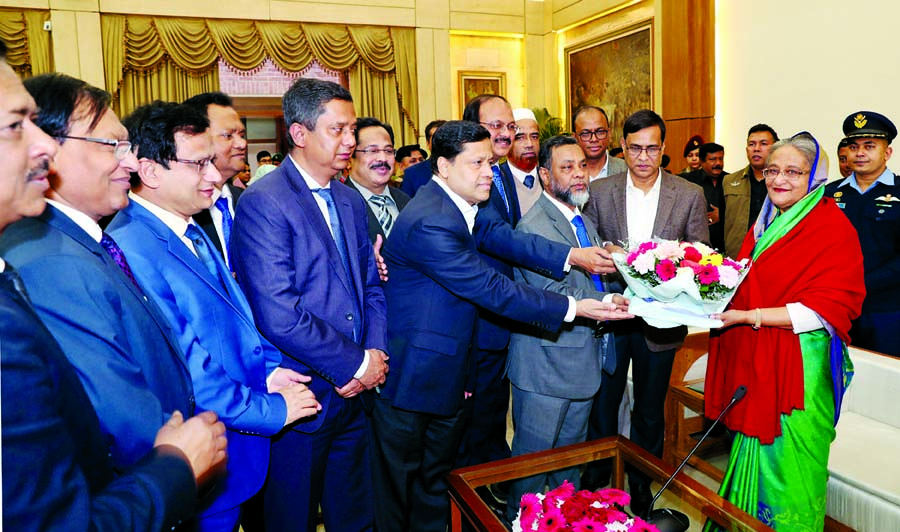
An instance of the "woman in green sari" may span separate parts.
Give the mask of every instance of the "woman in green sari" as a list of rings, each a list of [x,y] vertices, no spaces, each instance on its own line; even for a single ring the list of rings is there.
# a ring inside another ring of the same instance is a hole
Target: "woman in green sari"
[[[773,145],[764,172],[768,196],[755,226],[746,236],[739,258],[750,257],[753,264],[727,310],[719,316],[725,326],[711,335],[705,395],[706,415],[714,419],[728,403],[736,387],[746,385],[748,394],[725,418],[725,424],[736,434],[720,494],[778,531],[821,531],[824,525],[828,457],[843,394],[853,372],[846,349],[851,320],[859,315],[864,297],[863,259],[855,230],[831,199],[824,198],[824,184],[827,179],[827,160],[812,135],[802,133]]]

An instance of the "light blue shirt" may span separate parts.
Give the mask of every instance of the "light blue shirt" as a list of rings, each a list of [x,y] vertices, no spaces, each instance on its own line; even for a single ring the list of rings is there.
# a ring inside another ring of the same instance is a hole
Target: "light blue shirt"
[[[894,186],[894,174],[890,169],[886,168],[884,172],[878,177],[866,191],[867,192],[873,188],[876,184],[881,183],[891,186]],[[856,179],[856,175],[855,172],[842,181],[838,186],[838,188],[848,185],[855,189],[861,194],[865,194],[865,192],[861,190]]]

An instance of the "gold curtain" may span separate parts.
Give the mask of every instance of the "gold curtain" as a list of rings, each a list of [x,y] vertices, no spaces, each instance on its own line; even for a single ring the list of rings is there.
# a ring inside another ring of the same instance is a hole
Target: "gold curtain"
[[[7,45],[7,61],[14,70],[24,77],[46,73],[53,71],[51,44],[49,32],[43,30],[44,22],[50,20],[50,12],[41,10],[0,10],[0,39]]]
[[[280,68],[289,72],[303,71],[314,58],[328,69],[347,72],[358,115],[378,117],[394,126],[397,144],[414,143],[418,137],[417,125],[418,115],[415,81],[415,30],[403,28],[210,19],[179,19],[158,17],[101,15],[107,88],[114,96],[114,110],[127,115],[135,106],[155,98],[166,98],[179,101],[197,93],[216,89],[218,85],[217,61],[219,57],[239,70],[255,70],[268,56]]]

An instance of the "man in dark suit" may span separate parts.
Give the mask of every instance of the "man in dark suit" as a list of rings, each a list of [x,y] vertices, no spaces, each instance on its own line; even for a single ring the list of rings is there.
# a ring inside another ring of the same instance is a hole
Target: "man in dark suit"
[[[660,169],[660,163],[665,146],[665,122],[652,110],[640,110],[628,117],[624,124],[621,145],[624,151],[628,171],[592,183],[590,198],[584,214],[594,224],[601,239],[612,243],[629,242],[636,244],[655,238],[673,240],[709,242],[705,197],[701,188]],[[655,329],[639,319],[614,325],[616,350],[616,368],[605,368],[600,391],[594,402],[589,430],[589,439],[613,436],[618,432],[618,409],[626,386],[629,363],[633,364],[633,374],[635,396],[630,439],[657,456],[662,455],[664,430],[664,403],[676,348],[682,344],[687,331],[685,326],[668,329]],[[629,476],[632,499],[631,509],[640,516],[650,503],[650,479],[633,470]],[[608,482],[609,470],[596,465],[585,470],[582,485],[592,490]],[[609,250],[622,251],[615,244],[608,244]]]
[[[221,92],[209,92],[192,97],[184,102],[206,115],[210,123],[210,133],[213,139],[216,153],[215,165],[220,175],[213,198],[213,204],[195,215],[194,220],[207,234],[217,250],[223,255],[230,270],[234,271],[229,253],[236,204],[243,190],[231,184],[231,179],[244,170],[247,154],[246,129],[234,107],[233,100],[227,95]]]
[[[0,257],[0,384],[2,408],[2,527],[8,530],[31,531],[134,530],[146,532],[172,528],[192,514],[197,492],[195,476],[201,476],[225,457],[224,426],[209,412],[185,422],[178,412],[157,432],[152,450],[127,471],[116,471],[108,453],[108,445],[95,412],[72,365],[34,311],[18,273]],[[0,235],[8,225],[25,216],[39,215],[44,209],[50,161],[57,152],[59,145],[31,121],[38,108],[5,60],[5,45],[0,42],[0,131],[0,157],[4,162],[4,171],[0,177]]]
[[[283,104],[292,149],[285,163],[245,192],[237,211],[233,252],[238,279],[249,299],[259,330],[286,355],[283,364],[302,373],[314,372],[310,385],[323,409],[312,421],[297,424],[273,440],[268,482],[264,490],[266,527],[272,531],[315,530],[320,501],[326,528],[331,531],[366,530],[373,528],[373,502],[366,418],[362,403],[373,400],[366,392],[383,382],[387,371],[385,302],[368,233],[365,203],[359,194],[331,179],[348,165],[355,148],[356,117],[350,92],[335,83],[301,78],[285,94]]]
[[[344,184],[360,193],[366,202],[369,239],[378,249],[389,234],[398,215],[410,200],[409,196],[399,189],[387,186],[395,167],[394,137],[392,127],[374,118],[361,118],[357,120],[356,143],[350,175]]]
[[[244,296],[219,253],[215,252],[210,240],[196,225],[191,216],[208,208],[220,174],[212,162],[215,152],[206,117],[190,106],[156,102],[136,112],[145,119],[139,122],[129,121],[130,137],[139,147],[139,180],[128,206],[117,214],[107,229],[128,256],[136,279],[156,300],[174,328],[189,365],[198,408],[216,412],[226,425],[231,449],[226,474],[213,493],[206,497],[199,513],[200,531],[235,530],[242,512],[242,505],[262,488],[268,469],[270,437],[300,418],[317,414],[317,405],[312,393],[301,383],[310,380],[291,369],[279,368],[283,355],[259,334]]]
[[[109,235],[102,232],[97,221],[127,206],[130,174],[138,165],[125,129],[109,107],[110,94],[76,79],[58,73],[31,77],[24,84],[42,110],[36,122],[47,134],[61,140],[47,196],[49,205],[40,216],[19,221],[8,228],[0,238],[0,254],[14,264],[27,285],[36,311],[75,367],[96,410],[116,467],[132,466],[151,450],[157,431],[177,409],[187,416],[193,415],[194,399],[187,363],[168,321],[155,303],[136,282],[123,252]]]
[[[430,163],[428,159],[423,161],[409,166],[404,169],[403,180],[400,187],[410,198],[414,197],[419,188],[430,181],[433,175]],[[447,121],[445,120],[435,120],[428,123],[425,128],[425,132],[426,142],[428,150],[432,150],[431,142],[435,131]]]
[[[377,518],[378,530],[446,530],[449,508],[445,476],[453,465],[473,375],[471,344],[479,307],[552,331],[579,315],[592,319],[616,319],[629,316],[612,304],[586,298],[582,301],[518,284],[485,264],[478,253],[472,232],[479,206],[491,192],[492,173],[490,133],[478,124],[463,121],[445,123],[435,134],[432,157],[436,177],[411,201],[400,217],[383,251],[392,279],[384,285],[389,307],[388,336],[393,367],[373,410],[373,427],[379,500]]]
[[[724,253],[726,252],[725,241],[725,226],[726,212],[723,177],[727,174],[723,171],[724,151],[724,146],[714,143],[706,143],[699,148],[700,168],[685,175],[686,180],[699,186],[703,189],[708,207],[707,215],[710,235],[710,244],[716,249]]]
[[[586,441],[591,405],[601,383],[602,363],[616,355],[610,333],[597,334],[597,323],[591,320],[579,319],[554,331],[530,330],[511,334],[507,368],[507,375],[512,385],[513,415],[516,429],[512,444],[512,455],[517,456]],[[541,235],[575,246],[590,247],[597,238],[595,230],[583,220],[580,210],[589,197],[585,156],[575,139],[569,136],[557,136],[545,141],[540,151],[540,174],[544,192],[518,226],[517,231]],[[516,271],[516,280],[526,282],[531,286],[578,298],[591,297],[626,307],[627,302],[622,296],[608,293],[599,277],[574,268],[561,282],[519,267]],[[507,503],[507,518],[512,521],[518,512],[522,494],[543,492],[545,484],[555,488],[566,480],[579,487],[580,468],[575,467],[527,477],[512,483]]]

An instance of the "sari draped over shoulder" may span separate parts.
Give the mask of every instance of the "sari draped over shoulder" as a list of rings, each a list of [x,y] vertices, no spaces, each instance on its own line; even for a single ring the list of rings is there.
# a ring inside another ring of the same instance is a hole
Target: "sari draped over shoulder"
[[[840,409],[840,400],[853,372],[846,350],[852,320],[859,315],[865,295],[862,255],[856,231],[833,201],[823,197],[827,166],[819,150],[809,178],[807,195],[783,213],[778,213],[768,198],[753,230],[746,236],[739,258],[750,257],[753,261],[749,272],[733,298],[730,308],[742,310],[783,307],[790,303],[801,303],[819,315],[825,328],[796,335],[792,329],[740,325],[712,332],[705,390],[705,415],[714,418],[722,411],[739,385],[747,386],[747,396],[723,419],[727,427],[738,432],[720,494],[779,530],[821,530],[824,511],[828,453]],[[812,446],[806,439],[819,440]]]

